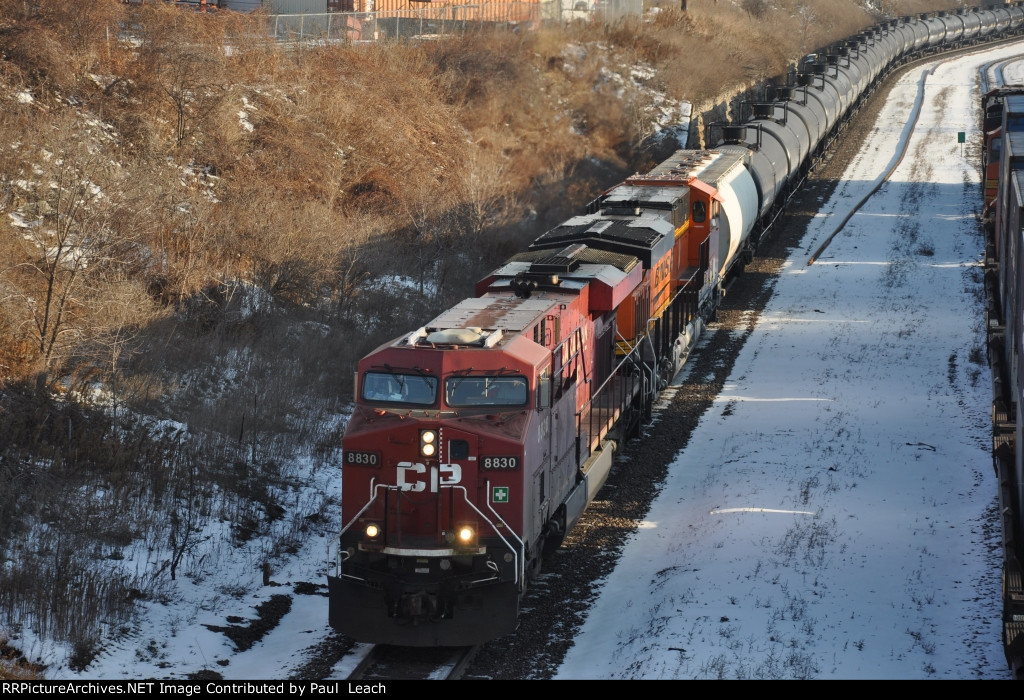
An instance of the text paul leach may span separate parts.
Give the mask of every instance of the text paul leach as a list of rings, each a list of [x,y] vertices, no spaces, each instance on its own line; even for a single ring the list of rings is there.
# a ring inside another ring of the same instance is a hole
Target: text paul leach
[[[0,680],[0,695],[33,695],[52,694],[56,695],[95,694],[148,694],[171,695],[190,697],[227,694],[312,696],[351,694],[382,695],[386,693],[385,683],[364,684],[348,682],[259,682],[223,681],[199,683],[184,681],[142,681],[138,682],[122,681],[101,682],[93,681],[70,682],[50,681],[12,681]]]

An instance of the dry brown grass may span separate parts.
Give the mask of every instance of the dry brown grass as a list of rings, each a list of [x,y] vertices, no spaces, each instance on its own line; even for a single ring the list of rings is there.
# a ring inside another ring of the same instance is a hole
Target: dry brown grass
[[[660,84],[674,97],[699,103],[725,95],[739,87],[784,73],[788,66],[803,54],[823,48],[830,43],[853,34],[878,20],[855,2],[831,2],[823,0],[780,0],[762,5],[762,11],[755,16],[745,10],[741,2],[691,2],[687,12],[680,12],[677,3],[666,0],[655,0],[653,5],[660,10],[653,22],[625,21],[605,29],[608,42],[626,54],[657,67]],[[957,6],[956,2],[929,2],[925,0],[888,2],[890,16],[897,16]]]
[[[27,681],[42,680],[45,668],[28,660],[20,650],[8,643],[12,640],[4,633],[0,631],[0,680],[11,681]]]

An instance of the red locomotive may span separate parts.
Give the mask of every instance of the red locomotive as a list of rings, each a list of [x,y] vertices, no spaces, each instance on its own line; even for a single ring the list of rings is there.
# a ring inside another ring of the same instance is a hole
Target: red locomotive
[[[547,547],[558,543],[605,481],[617,441],[636,429],[665,379],[676,371],[698,335],[725,266],[709,267],[729,227],[720,225],[718,189],[693,176],[695,172],[728,183],[749,176],[737,154],[681,151],[650,173],[632,178],[599,198],[587,214],[569,220],[544,235],[477,285],[477,297],[465,300],[420,329],[380,347],[358,364],[356,407],[344,438],[343,526],[336,572],[329,577],[331,626],[358,639],[380,643],[447,646],[481,642],[515,630],[519,598]]]

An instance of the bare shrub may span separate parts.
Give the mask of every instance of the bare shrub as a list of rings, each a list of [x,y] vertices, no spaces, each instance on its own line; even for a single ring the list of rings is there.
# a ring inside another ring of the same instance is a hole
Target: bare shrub
[[[436,63],[439,83],[447,100],[454,103],[479,104],[493,98],[496,86],[517,84],[524,80],[524,72],[528,72],[529,64],[517,59],[532,42],[532,38],[506,32],[491,33],[474,33],[456,37],[452,40],[438,43],[432,50],[433,59]]]
[[[0,396],[0,429],[7,438],[0,457],[0,559],[7,562],[0,570],[0,609],[4,618],[31,625],[36,633],[46,638],[87,645],[100,637],[101,630],[127,622],[133,613],[133,600],[147,595],[150,584],[146,577],[120,570],[121,549],[150,532],[152,500],[139,494],[155,494],[165,486],[162,464],[163,443],[140,424],[112,421],[72,401],[55,401],[23,387],[9,386]]]
[[[59,35],[38,18],[34,17],[24,22],[0,23],[0,43],[7,65],[17,71],[18,76],[28,84],[40,87],[54,88],[72,83],[75,78],[73,65]]]
[[[116,50],[111,45],[118,42],[117,31],[123,24],[125,16],[125,4],[116,0],[100,0],[84,3],[45,0],[35,4],[39,9],[46,24],[54,29],[64,47],[64,52],[73,63],[76,73],[93,70]]]
[[[289,206],[272,197],[261,187],[240,194],[239,200],[233,203],[237,212],[225,234],[230,242],[229,246],[239,257],[240,271],[273,300],[300,305],[314,304],[321,296],[330,282],[336,244],[331,240],[338,237],[331,224],[333,213],[314,203]]]
[[[141,88],[138,97],[147,97],[171,108],[164,122],[171,125],[170,137],[178,148],[203,131],[198,123],[213,113],[226,94],[225,66],[231,60],[225,56],[225,42],[219,23],[206,21],[192,13],[184,13],[171,6],[144,4],[133,15],[133,30],[139,44],[132,73],[133,83]]]
[[[767,0],[742,0],[741,6],[751,20],[759,20],[767,14],[770,8]]]
[[[41,680],[45,669],[42,665],[33,663],[26,658],[23,652],[11,645],[11,641],[6,633],[0,632],[0,680],[22,681]]]

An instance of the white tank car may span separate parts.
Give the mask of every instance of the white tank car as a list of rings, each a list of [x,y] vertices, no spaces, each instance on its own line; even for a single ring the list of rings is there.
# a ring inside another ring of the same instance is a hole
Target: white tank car
[[[718,224],[718,245],[712,244],[711,249],[712,261],[709,268],[717,273],[717,282],[721,282],[735,261],[739,250],[747,240],[758,217],[758,193],[753,178],[745,166],[747,154],[743,149],[716,149],[711,151],[698,152],[700,156],[689,174],[717,190],[720,199],[721,213]]]

